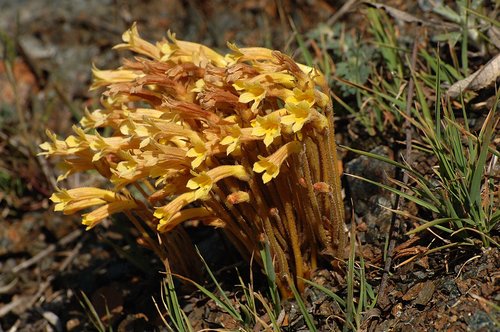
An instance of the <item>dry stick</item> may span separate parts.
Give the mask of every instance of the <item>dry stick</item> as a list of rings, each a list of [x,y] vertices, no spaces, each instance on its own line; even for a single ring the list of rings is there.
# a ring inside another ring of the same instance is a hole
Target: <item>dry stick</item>
[[[49,276],[45,282],[40,287],[38,292],[34,296],[29,299],[21,297],[3,306],[0,310],[0,317],[4,316],[17,307],[24,304],[27,307],[31,307],[39,298],[54,278],[54,276]],[[55,250],[58,246],[52,244],[43,251],[13,268],[11,272],[16,273],[34,264]],[[78,253],[82,246],[82,242],[80,240],[65,260],[60,265],[58,269],[60,271],[64,271]],[[82,231],[80,230],[75,230],[61,239],[57,245],[62,246],[70,243],[81,235]],[[25,304],[29,302],[29,306]]]
[[[389,232],[389,243],[387,251],[387,256],[379,289],[378,304],[383,309],[390,303],[386,295],[387,284],[392,263],[395,245],[396,245],[396,239],[399,233],[400,224],[400,220],[394,213],[393,216]],[[409,163],[411,163],[412,131],[410,123],[408,119],[411,115],[411,110],[414,94],[414,84],[413,75],[411,75],[408,86],[408,92],[405,112],[407,116],[404,123],[406,144],[405,160]],[[410,66],[411,73],[415,69],[419,38],[417,34],[413,47]],[[404,172],[403,177],[403,182],[406,186],[409,178],[407,172]],[[396,210],[399,210],[401,201],[398,195],[395,202]]]
[[[80,236],[82,232],[79,228],[59,240],[57,244],[52,244],[48,246],[48,247],[29,259],[24,261],[12,269],[12,273],[16,273],[26,268],[27,268],[36,263],[54,251],[59,246],[63,246],[70,243]]]

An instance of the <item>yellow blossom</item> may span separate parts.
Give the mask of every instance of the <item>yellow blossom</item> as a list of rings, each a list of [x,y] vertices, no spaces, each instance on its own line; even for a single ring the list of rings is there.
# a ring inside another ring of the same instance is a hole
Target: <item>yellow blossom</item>
[[[239,97],[239,103],[248,103],[253,101],[251,108],[252,112],[256,113],[257,109],[261,102],[266,96],[266,89],[262,86],[260,82],[250,82],[246,80],[240,80],[233,84],[234,88],[239,91],[244,91]]]
[[[122,34],[122,40],[126,43],[119,44],[114,47],[114,49],[128,49],[133,51],[150,57],[154,59],[160,59],[160,50],[154,45],[148,42],[141,38],[138,32],[137,26],[135,22],[134,22],[131,28],[126,31]]]
[[[119,200],[114,202],[109,203],[98,208],[89,213],[82,215],[82,224],[87,226],[86,231],[96,226],[99,222],[105,218],[114,214],[135,209],[139,206],[136,204],[134,200]]]
[[[302,89],[294,88],[291,95],[290,96],[286,98],[285,102],[288,103],[294,103],[296,104],[302,101],[306,101],[311,107],[315,102],[315,95],[313,87],[308,89],[305,91],[300,90]]]
[[[208,217],[213,217],[213,212],[208,209],[204,207],[194,208],[184,209],[178,212],[172,216],[173,217],[166,222],[158,224],[157,230],[160,232],[167,232],[173,229],[178,225],[185,221],[189,220],[198,219],[196,220],[204,219]]]
[[[282,164],[288,156],[301,150],[301,145],[298,141],[293,141],[286,144],[281,147],[274,153],[270,156],[266,158],[259,155],[259,161],[254,163],[253,170],[258,173],[264,172],[262,178],[264,183],[268,182],[272,179],[277,177]]]
[[[204,142],[200,140],[195,140],[191,149],[188,150],[186,154],[187,157],[195,158],[191,163],[192,168],[194,169],[198,168],[207,157],[209,152],[209,150]]]
[[[203,197],[206,197],[212,188],[213,182],[212,178],[204,171],[203,171],[198,174],[194,172],[191,173],[196,176],[187,182],[186,186],[190,189],[196,190],[195,193],[195,199],[199,199]]]
[[[257,116],[255,120],[252,123],[253,129],[251,134],[259,137],[264,136],[264,143],[267,147],[273,142],[274,138],[279,137],[281,133],[280,118],[281,120],[278,110],[265,116]]]
[[[63,189],[59,190],[53,194],[50,198],[52,202],[56,203],[54,211],[63,211],[64,214],[72,214],[79,211],[93,206],[100,205],[100,207],[88,213],[83,215],[82,223],[87,226],[87,230],[95,226],[101,220],[113,214],[134,209],[138,207],[137,203],[133,200],[125,199],[114,192],[97,188],[89,187],[82,187],[68,190]]]
[[[234,152],[239,153],[240,147],[240,139],[241,133],[242,135],[241,128],[236,124],[228,128],[229,134],[220,141],[221,146],[222,145],[227,145],[226,151],[227,155],[229,155]]]
[[[292,125],[292,130],[294,133],[300,131],[305,123],[309,120],[311,115],[310,111],[311,107],[310,103],[304,100],[303,100],[298,103],[286,103],[285,106],[286,109],[289,113],[289,115],[284,116],[281,118],[281,122],[286,125]]]
[[[105,204],[103,203],[114,201],[116,196],[115,192],[92,187],[79,187],[81,188],[68,189],[70,190],[61,189],[52,194],[50,200],[55,204],[54,211],[62,211],[66,214],[71,214],[83,209],[96,205]]]
[[[124,69],[118,70],[100,70],[94,66],[92,70],[93,78],[94,80],[91,86],[90,90],[96,89],[100,87],[115,83],[121,83],[130,82],[140,77],[144,76],[144,74],[141,74],[133,70],[128,70]]]
[[[174,215],[178,212],[185,206],[197,200],[196,196],[195,191],[189,191],[177,196],[176,198],[171,201],[166,205],[156,208],[155,213],[154,211],[154,216],[160,220],[158,226],[159,230],[163,225],[168,223]]]
[[[189,189],[196,190],[195,195],[195,199],[199,199],[207,196],[210,191],[215,183],[224,178],[232,176],[245,181],[249,181],[249,177],[246,172],[244,167],[240,165],[222,165],[209,170],[208,172],[203,171],[198,174],[194,172],[191,172],[195,177],[189,180],[186,185]]]
[[[168,60],[184,62],[192,62],[200,67],[205,68],[209,62],[210,62],[219,67],[224,67],[227,63],[224,57],[210,48],[206,46],[196,43],[185,41],[177,40],[174,33],[168,32],[168,38],[171,41],[165,41],[159,44],[159,48],[164,55],[162,56],[160,61],[166,61]]]

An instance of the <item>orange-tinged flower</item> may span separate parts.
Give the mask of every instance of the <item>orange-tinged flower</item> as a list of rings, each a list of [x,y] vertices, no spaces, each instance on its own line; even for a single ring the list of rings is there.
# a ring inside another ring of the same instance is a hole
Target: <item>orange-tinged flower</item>
[[[289,115],[284,116],[281,118],[281,122],[286,125],[291,125],[293,133],[300,131],[305,123],[307,123],[311,116],[311,111],[310,113],[311,106],[309,102],[303,100],[298,103],[286,103],[285,106],[286,109],[289,113]]]
[[[253,102],[251,108],[252,112],[256,113],[257,109],[261,102],[266,96],[266,89],[262,86],[260,82],[250,82],[247,80],[240,80],[233,84],[234,88],[239,91],[244,91],[239,97],[239,103],[246,103]]]
[[[212,188],[213,184],[213,180],[204,170],[198,174],[194,172],[191,172],[195,177],[189,180],[186,185],[189,189],[195,190],[195,199],[199,199],[207,196]]]
[[[228,135],[221,140],[220,143],[222,145],[227,145],[226,152],[227,156],[234,152],[238,154],[240,150],[240,139],[242,132],[241,133],[241,128],[236,124],[228,128]]]
[[[259,161],[254,163],[253,170],[258,173],[264,172],[262,178],[264,183],[268,182],[272,179],[277,177],[282,164],[290,154],[300,152],[301,148],[301,144],[297,141],[293,141],[286,144],[281,147],[274,153],[270,156],[266,158],[259,155]]]
[[[239,165],[222,165],[209,170],[208,172],[203,171],[198,174],[194,172],[191,172],[195,177],[189,180],[186,185],[189,189],[196,190],[195,195],[195,199],[199,199],[207,196],[210,191],[215,183],[224,178],[232,176],[237,178],[241,180],[248,181],[249,177],[243,166]]]
[[[140,77],[145,75],[133,70],[122,69],[120,70],[100,70],[94,66],[92,70],[93,78],[93,83],[91,86],[90,90],[92,90],[115,83],[122,83],[131,82]]]
[[[70,214],[94,205],[98,205],[114,201],[116,198],[116,194],[112,191],[91,187],[81,187],[67,190],[62,188],[51,195],[50,200],[55,204],[54,211],[62,211],[66,214]]]
[[[206,143],[200,140],[194,140],[192,148],[187,151],[186,156],[188,157],[195,158],[191,163],[192,168],[195,169],[199,167],[206,159],[209,153],[209,149],[207,148]]]
[[[169,40],[159,44],[159,48],[164,55],[161,57],[160,61],[166,61],[170,60],[180,62],[191,62],[203,68],[205,68],[209,62],[217,66],[224,67],[227,63],[225,57],[206,46],[196,43],[185,41],[177,40],[174,33],[168,32],[168,37]]]
[[[264,136],[264,143],[267,147],[271,144],[276,137],[280,136],[281,132],[281,118],[278,110],[265,116],[257,116],[256,118],[252,123],[253,129],[251,134],[259,137]]]
[[[194,208],[184,209],[174,214],[167,222],[161,223],[158,225],[157,230],[160,232],[167,232],[173,229],[178,225],[185,221],[189,220],[198,219],[196,220],[204,219],[208,217],[213,217],[213,212],[205,207]]]
[[[86,231],[94,227],[101,221],[105,218],[114,214],[135,209],[138,207],[137,203],[133,200],[118,200],[113,202],[109,203],[98,208],[89,213],[82,215],[82,224],[87,226]]]
[[[295,88],[294,88],[291,95],[286,98],[286,103],[294,103],[296,104],[302,101],[306,101],[311,107],[315,102],[315,98],[314,89],[312,88],[307,89],[306,91],[302,91],[301,89]]]
[[[174,215],[178,212],[185,206],[197,200],[196,196],[195,191],[190,191],[179,195],[174,199],[166,205],[156,208],[155,213],[154,211],[154,216],[160,220],[158,226],[158,230],[163,226],[161,225],[167,224]]]
[[[131,28],[126,31],[122,34],[122,40],[126,43],[119,44],[113,47],[116,49],[128,49],[133,51],[150,57],[158,60],[160,57],[160,50],[154,45],[148,42],[141,38],[138,32],[137,26],[135,22],[134,22]]]

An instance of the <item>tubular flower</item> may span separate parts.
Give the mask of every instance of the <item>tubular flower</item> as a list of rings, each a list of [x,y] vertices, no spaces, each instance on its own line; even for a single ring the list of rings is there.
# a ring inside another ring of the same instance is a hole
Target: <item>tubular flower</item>
[[[253,169],[255,172],[260,173],[264,172],[262,178],[264,183],[268,182],[272,179],[277,177],[282,164],[292,153],[296,153],[300,152],[301,148],[301,144],[297,141],[293,141],[286,144],[279,149],[273,154],[266,158],[258,155],[259,161],[254,164]]]
[[[139,242],[148,246],[177,273],[190,277],[198,264],[185,264],[197,261],[198,257],[185,227],[207,226],[220,227],[242,256],[247,259],[260,252],[263,237],[269,243],[278,277],[276,281],[285,297],[290,295],[289,280],[294,279],[299,289],[303,289],[302,278],[307,278],[317,266],[318,256],[326,252],[342,257],[344,250],[344,219],[330,95],[324,76],[314,68],[299,64],[281,52],[259,47],[240,48],[228,42],[229,53],[221,54],[201,44],[179,40],[171,32],[159,43],[150,43],[140,36],[134,23],[122,36],[123,42],[114,48],[131,51],[135,56],[124,60],[120,68],[103,70],[93,67],[93,89],[103,89],[100,108],[86,111],[78,126],[73,126],[73,134],[61,139],[47,130],[48,141],[40,145],[42,155],[58,159],[61,171],[58,181],[76,173],[94,171],[90,180],[102,188],[84,187],[57,190],[51,197],[55,210],[65,214],[80,213],[83,225],[90,230],[106,217],[122,212],[139,231]],[[258,264],[263,264],[263,257],[257,257]],[[94,177],[102,176],[102,183]]]
[[[201,207],[197,208],[184,209],[176,213],[166,222],[160,224],[157,229],[161,233],[170,231],[178,225],[185,221],[192,220],[197,220],[209,218],[213,218],[213,212],[205,207]]]
[[[106,190],[90,187],[83,187],[67,190],[63,189],[56,192],[49,199],[56,204],[54,210],[57,211],[62,211],[66,214],[71,214],[83,209],[96,205],[102,204],[116,200],[116,193]]]
[[[178,212],[185,206],[199,199],[203,199],[207,197],[196,197],[196,193],[194,191],[190,191],[176,197],[176,198],[166,205],[158,208],[155,210],[154,215],[159,221],[158,229],[162,227],[162,225],[168,223],[173,216]]]
[[[198,174],[194,172],[191,173],[196,176],[189,180],[186,185],[189,189],[196,190],[195,195],[195,199],[199,199],[207,196],[212,188],[213,184],[227,177],[233,176],[241,180],[248,181],[249,177],[244,167],[239,165],[224,165],[212,169],[207,172],[202,172]]]
[[[303,100],[298,103],[286,103],[285,106],[286,109],[289,113],[289,115],[283,116],[281,120],[282,123],[288,125],[292,125],[292,130],[294,133],[300,131],[305,123],[309,120],[311,116],[310,112],[311,106],[307,101]]]
[[[238,154],[240,150],[240,137],[242,133],[240,127],[236,124],[230,127],[229,126],[228,133],[229,135],[223,138],[220,142],[221,145],[227,145],[226,152],[227,155],[234,153]]]
[[[144,76],[139,73],[133,70],[100,70],[93,66],[92,72],[94,79],[94,81],[91,87],[91,90],[97,89],[99,87],[105,86],[110,84],[119,83],[123,83],[130,82],[138,78]]]
[[[119,200],[114,202],[109,203],[98,208],[89,213],[84,214],[82,220],[82,224],[87,226],[86,231],[94,227],[101,221],[105,218],[114,214],[119,213],[125,211],[129,211],[134,209],[139,206],[132,200]]]
[[[54,211],[63,211],[64,214],[72,214],[81,210],[89,208],[98,205],[102,205],[89,213],[83,215],[82,223],[87,226],[87,230],[93,227],[104,218],[123,211],[135,209],[138,207],[134,200],[126,199],[116,194],[115,192],[91,187],[83,187],[67,190],[60,190],[52,195],[50,198],[52,202],[56,203]]]
[[[209,150],[205,144],[205,143],[199,140],[197,140],[193,145],[193,147],[187,151],[186,156],[189,157],[194,158],[196,159],[192,160],[191,165],[194,169],[198,168],[205,160],[208,156]]]
[[[276,137],[280,136],[281,133],[280,118],[279,112],[274,112],[264,116],[257,116],[255,120],[252,124],[253,128],[252,135],[259,136],[264,136],[264,143],[266,147],[270,145]]]
[[[238,81],[232,85],[236,90],[240,91],[244,91],[239,97],[239,103],[246,103],[253,102],[251,108],[252,112],[256,112],[261,102],[266,96],[266,89],[258,82]]]

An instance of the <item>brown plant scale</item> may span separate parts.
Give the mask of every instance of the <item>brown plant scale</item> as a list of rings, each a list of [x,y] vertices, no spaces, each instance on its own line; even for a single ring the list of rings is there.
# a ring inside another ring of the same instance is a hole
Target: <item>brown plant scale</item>
[[[280,290],[285,297],[290,294],[288,280],[293,279],[300,290],[305,289],[301,278],[308,278],[317,267],[319,255],[326,253],[342,258],[345,240],[344,215],[333,123],[333,110],[326,81],[318,70],[297,63],[282,53],[263,48],[239,48],[229,43],[230,53],[222,55],[203,45],[177,40],[173,34],[154,45],[142,39],[135,25],[123,34],[123,43],[114,48],[134,51],[138,56],[123,61],[123,66],[114,70],[93,69],[94,81],[92,89],[104,87],[101,109],[86,112],[79,126],[74,126],[74,134],[61,141],[48,131],[51,141],[41,144],[44,155],[60,158],[64,174],[59,177],[59,181],[75,173],[95,170],[107,180],[106,189],[89,187],[61,189],[51,196],[56,210],[68,214],[84,211],[82,222],[90,230],[111,214],[124,213],[141,234],[140,243],[152,249],[165,264],[169,263],[175,273],[193,277],[192,261],[197,259],[195,250],[181,224],[187,221],[199,221],[206,225],[223,228],[227,237],[246,260],[260,251],[263,239],[269,242],[274,257]]]

